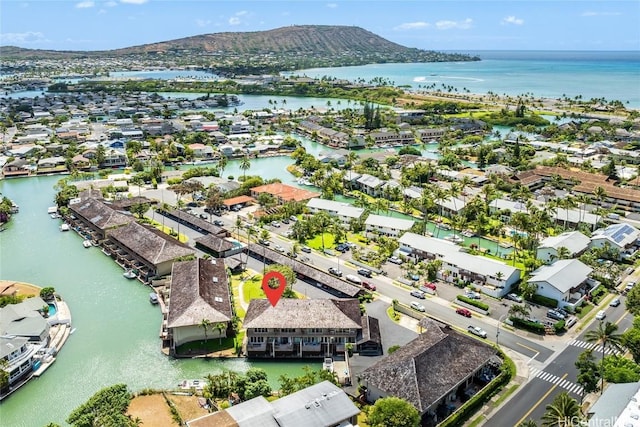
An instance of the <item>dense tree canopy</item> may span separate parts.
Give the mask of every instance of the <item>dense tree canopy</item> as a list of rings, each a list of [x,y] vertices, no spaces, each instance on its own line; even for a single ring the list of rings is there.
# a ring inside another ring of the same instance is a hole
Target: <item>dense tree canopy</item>
[[[371,409],[368,416],[368,422],[371,427],[417,427],[420,422],[420,413],[411,404],[404,400],[396,397],[385,397],[387,398],[378,399]]]

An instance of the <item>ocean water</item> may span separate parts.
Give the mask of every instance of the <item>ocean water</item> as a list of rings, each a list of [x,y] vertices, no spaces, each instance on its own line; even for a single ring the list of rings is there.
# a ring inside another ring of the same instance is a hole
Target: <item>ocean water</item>
[[[376,77],[383,77],[397,85],[407,85],[415,89],[435,84],[437,88],[452,86],[460,93],[467,91],[479,94],[493,93],[512,96],[529,93],[537,97],[559,98],[565,95],[571,98],[581,96],[583,100],[598,98],[622,101],[628,108],[640,108],[640,51],[613,52],[583,51],[469,51],[464,53],[480,56],[481,61],[472,62],[386,64],[376,64],[352,67],[319,68],[300,70],[286,74],[303,75],[319,78],[325,76],[351,80],[363,79],[368,82]]]

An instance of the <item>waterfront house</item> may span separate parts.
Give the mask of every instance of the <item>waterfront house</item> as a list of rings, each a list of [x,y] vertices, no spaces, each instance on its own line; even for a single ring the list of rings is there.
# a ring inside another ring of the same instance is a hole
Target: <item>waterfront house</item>
[[[136,220],[133,216],[119,211],[113,208],[113,206],[103,200],[90,197],[72,199],[69,204],[69,209],[72,214],[67,220],[72,227],[79,227],[83,235],[87,236],[92,240],[100,242],[106,238],[106,233],[108,230],[124,226]]]
[[[453,283],[460,280],[479,287],[484,293],[497,298],[503,297],[514,286],[519,282],[521,273],[519,269],[501,262],[481,256],[462,252],[460,247],[450,242],[436,238],[424,236],[406,231],[399,239],[399,252],[416,263],[422,260],[440,260],[442,265],[438,275],[438,279]]]
[[[8,382],[5,388],[0,388],[0,399],[5,397],[11,390],[30,378],[33,371],[34,357],[37,350],[36,346],[29,345],[28,338],[16,336],[8,336],[0,335],[0,360],[7,364],[2,368],[8,375]]]
[[[379,196],[382,187],[385,182],[378,178],[374,176],[367,174],[362,174],[356,181],[359,190],[363,192],[368,195],[375,197]]]
[[[231,427],[244,426],[277,427],[331,427],[340,426],[344,427],[356,425],[359,410],[344,391],[329,381],[323,381],[271,402],[262,396],[234,405],[226,409],[202,416],[186,422],[187,427]]]
[[[413,226],[414,222],[413,220],[377,215],[369,214],[365,222],[365,231],[367,236],[371,237],[376,235],[381,236],[398,237],[405,232],[409,230]]]
[[[566,258],[577,258],[588,249],[591,239],[578,231],[574,231],[572,232],[565,232],[555,236],[550,236],[542,240],[538,246],[536,253],[536,258],[548,264],[558,259],[561,248],[567,248]]]
[[[172,266],[168,308],[166,316],[167,338],[171,351],[175,352],[176,347],[188,342],[203,340],[207,338],[222,338],[227,336],[227,331],[231,326],[233,315],[228,279],[225,264],[220,260],[213,259],[209,260],[199,258],[191,261],[175,262]],[[209,321],[211,330],[205,331],[201,325],[205,319]],[[224,329],[217,326],[224,324]]]
[[[214,156],[214,151],[212,146],[199,143],[189,144],[188,146],[193,152],[194,157],[198,159],[212,159]]]
[[[568,307],[574,309],[582,304],[584,300],[600,283],[590,278],[593,269],[576,259],[565,259],[558,260],[551,264],[542,266],[533,272],[527,283],[531,284],[536,286],[536,294],[558,301],[558,308]]]
[[[11,304],[4,307],[0,308],[0,336],[13,336],[26,338],[29,342],[39,344],[45,346],[48,344],[50,326],[45,318],[43,314],[43,307],[47,307],[47,303],[39,297],[30,297],[17,304]]]
[[[240,242],[226,238],[221,237],[214,234],[209,234],[195,239],[195,247],[211,255],[216,258],[225,258],[242,252],[243,245]]]
[[[494,378],[501,362],[492,346],[479,340],[458,332],[449,326],[425,319],[420,323],[424,330],[418,337],[363,371],[358,376],[359,384],[365,387],[367,401],[374,402],[380,398],[391,396],[404,399],[417,409],[426,423],[434,423],[440,421],[454,409],[478,391]]]
[[[3,176],[7,177],[24,176],[29,175],[31,170],[29,161],[22,158],[18,158],[14,160],[5,164],[2,169]]]
[[[246,354],[250,357],[275,358],[320,358],[345,352],[347,343],[352,343],[355,349],[358,336],[362,334],[362,322],[358,299],[288,299],[282,298],[274,307],[267,299],[254,299],[250,301],[243,324],[246,331]]]
[[[638,240],[640,237],[640,230],[626,223],[620,223],[607,226],[606,228],[597,230],[592,234],[590,248],[602,248],[607,247],[619,253],[620,258],[627,258],[633,255],[637,250],[639,245]]]
[[[339,202],[331,200],[316,198],[312,198],[307,203],[307,207],[310,213],[314,214],[320,212],[325,212],[334,217],[337,218],[341,226],[348,229],[350,227],[351,221],[361,219],[364,213],[364,208],[355,207],[347,203]]]
[[[184,257],[194,256],[195,251],[185,244],[154,228],[141,225],[131,221],[128,225],[106,231],[107,239],[104,243],[104,249],[114,257],[117,263],[126,268],[133,268],[138,270],[140,278],[144,281],[148,281],[156,277],[161,277],[170,274],[173,262]]]

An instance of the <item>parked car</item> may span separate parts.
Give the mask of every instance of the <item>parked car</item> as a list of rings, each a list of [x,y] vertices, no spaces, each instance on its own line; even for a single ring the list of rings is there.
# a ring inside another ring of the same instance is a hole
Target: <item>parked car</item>
[[[481,298],[480,294],[474,291],[468,291],[467,293],[466,291],[464,296],[466,296],[467,298],[476,299],[481,299]]]
[[[285,252],[285,248],[279,245],[275,245],[274,248],[277,251],[282,253]]]
[[[272,221],[271,224],[271,226],[278,228],[282,225],[277,221]]]
[[[611,301],[609,305],[613,307],[616,307],[620,305],[621,303],[620,298],[616,297]]]
[[[343,276],[342,275],[342,271],[334,267],[330,267],[328,270],[329,273],[339,277]]]
[[[357,270],[357,272],[358,274],[368,278],[371,278],[372,276],[372,271],[364,268],[361,268]]]
[[[295,215],[291,215],[289,218],[290,221],[292,222],[296,222],[298,220],[296,216]]]
[[[400,258],[395,256],[390,256],[392,257],[388,258],[388,261],[395,264],[402,264],[402,260]]]
[[[430,282],[426,282],[422,285],[421,285],[420,289],[426,292],[430,292],[428,291],[424,290],[426,289],[430,289],[428,290],[436,291],[437,288],[435,283]]]
[[[518,295],[514,293],[510,293],[506,295],[507,300],[508,299],[514,301],[518,303],[522,303],[523,302],[523,298]]]
[[[306,246],[301,246],[300,249],[302,252],[308,253],[312,253],[310,252],[312,251],[310,247]]]
[[[547,317],[548,317],[555,320],[564,320],[565,318],[565,316],[563,314],[556,310],[555,310],[552,309],[547,311]]]
[[[412,273],[408,273],[407,276],[410,280],[416,281],[420,280],[420,276],[418,274]]]
[[[340,243],[334,248],[338,251],[344,253],[350,250],[349,246],[344,243]]]
[[[480,337],[485,338],[487,338],[487,334],[488,333],[479,327],[470,325],[468,327],[468,331],[473,334]]]
[[[345,279],[350,282],[357,284],[361,284],[362,282],[362,281],[358,276],[349,274],[345,276]]]
[[[224,226],[224,222],[221,220],[218,219],[213,221],[214,225],[221,227]]]
[[[606,312],[603,310],[599,310],[595,317],[598,320],[602,320],[606,318]]]
[[[414,290],[410,292],[411,297],[412,296],[421,299],[425,299],[425,293],[422,291],[418,290]]]
[[[280,221],[284,224],[289,224],[290,222],[288,218],[284,218]]]
[[[413,301],[410,303],[410,307],[415,310],[422,312],[425,312],[426,310],[426,309],[423,305],[418,302]]]
[[[472,315],[471,311],[465,308],[457,308],[456,311],[456,313],[469,318],[473,316]]]
[[[202,219],[208,219],[208,215],[205,213],[200,213],[199,216]]]
[[[366,289],[370,290],[371,291],[376,291],[376,286],[373,284],[368,282],[362,281],[362,286]]]
[[[262,245],[266,246],[270,246],[270,242],[269,241],[264,239],[260,239],[258,242]]]

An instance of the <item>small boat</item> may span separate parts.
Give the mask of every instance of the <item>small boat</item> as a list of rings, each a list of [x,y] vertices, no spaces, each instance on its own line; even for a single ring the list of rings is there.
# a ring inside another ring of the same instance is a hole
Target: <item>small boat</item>
[[[465,230],[461,232],[462,235],[466,237],[470,238],[475,236],[475,233],[470,230]]]
[[[123,274],[124,277],[128,279],[134,279],[137,277],[137,273],[135,270],[131,269],[127,269]]]
[[[89,248],[93,246],[93,242],[92,244],[91,240],[84,240],[83,243],[82,243],[85,248]]]
[[[159,303],[158,296],[155,292],[153,292],[149,294],[149,299],[150,303],[154,305]]]
[[[324,357],[323,368],[321,369],[331,372],[333,372],[334,368],[333,363],[333,359],[330,357],[326,357],[325,359]]]
[[[445,237],[443,238],[446,240],[450,241],[450,242],[458,244],[463,242],[463,240],[460,236],[453,234]]]
[[[61,224],[59,228],[60,228],[60,231],[65,232],[65,231],[69,231],[70,230],[70,226],[68,224],[64,223],[62,224]]]
[[[76,330],[76,328],[72,328],[74,329],[71,329],[70,334],[74,334],[74,333]]]
[[[179,384],[178,385],[179,388],[184,390],[188,390],[192,389],[201,390],[204,388],[205,382],[204,380],[198,379],[194,379],[192,380],[184,380]]]
[[[437,223],[436,226],[437,227],[443,230],[451,230],[451,226],[445,223]]]

